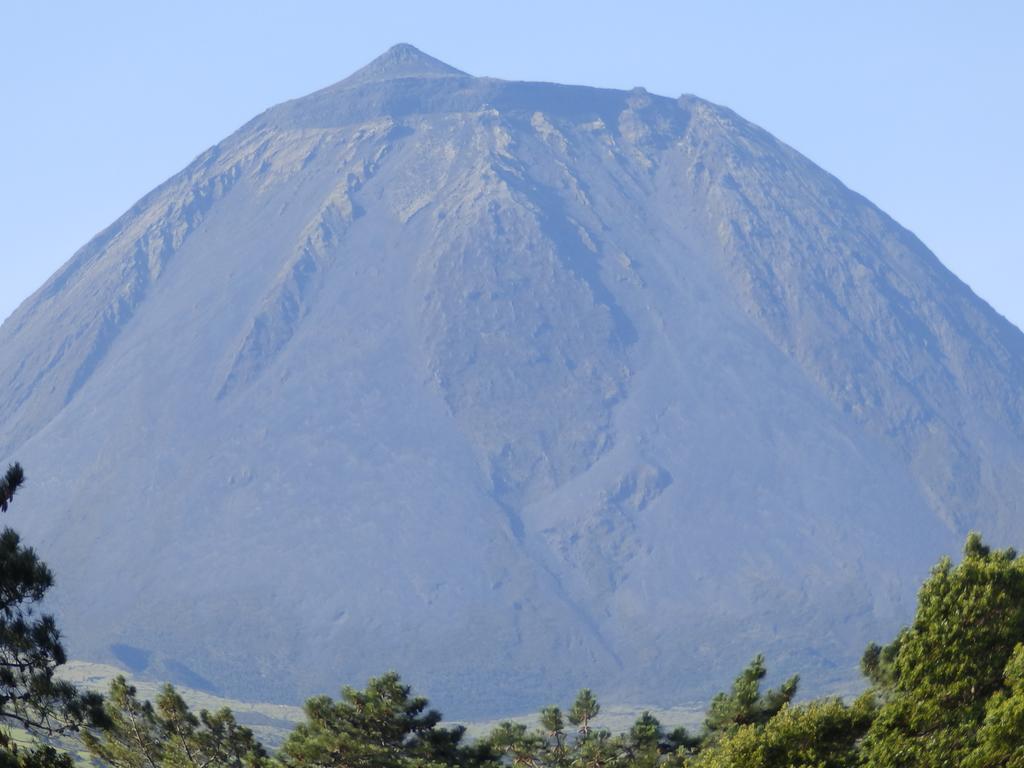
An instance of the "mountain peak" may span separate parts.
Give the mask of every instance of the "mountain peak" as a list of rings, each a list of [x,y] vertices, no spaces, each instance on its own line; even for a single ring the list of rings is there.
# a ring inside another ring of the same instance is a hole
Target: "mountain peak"
[[[1024,541],[1024,336],[972,294],[911,234],[794,150],[725,109],[693,98],[470,77],[404,44],[391,49],[348,80],[270,109],[144,198],[81,251],[0,328],[0,467],[17,459],[39,479],[25,490],[24,533],[62,576],[59,611],[78,658],[128,664],[146,676],[185,682],[199,678],[234,698],[301,700],[335,681],[360,680],[383,668],[409,669],[451,717],[479,720],[532,710],[598,679],[610,701],[667,704],[705,697],[761,647],[783,668],[800,668],[810,691],[846,688],[867,642],[888,636],[913,615],[916,584],[970,529],[983,528],[998,547]]]
[[[415,77],[465,76],[466,73],[424,53],[412,45],[405,43],[400,43],[393,46],[344,81],[349,84]]]

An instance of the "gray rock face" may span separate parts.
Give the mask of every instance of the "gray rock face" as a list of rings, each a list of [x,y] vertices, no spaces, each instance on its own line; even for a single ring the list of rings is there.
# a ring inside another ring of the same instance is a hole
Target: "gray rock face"
[[[12,519],[59,575],[55,601],[73,653],[233,695],[291,701],[395,667],[453,716],[501,714],[554,701],[585,683],[618,702],[671,703],[707,695],[759,650],[779,672],[801,671],[814,691],[850,681],[865,643],[885,639],[911,615],[916,588],[940,553],[955,552],[969,527],[1000,544],[1024,541],[1024,336],[969,291],[913,235],[790,148],[727,110],[696,98],[474,78],[401,45],[338,85],[266,111],[154,191],[81,250],[0,328],[0,455],[24,462],[31,482]]]

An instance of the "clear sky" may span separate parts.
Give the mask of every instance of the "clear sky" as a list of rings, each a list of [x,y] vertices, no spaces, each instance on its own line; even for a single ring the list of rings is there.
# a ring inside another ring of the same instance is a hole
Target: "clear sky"
[[[79,247],[160,182],[263,109],[341,79],[395,43],[405,41],[471,74],[628,88],[639,85],[668,96],[691,93],[729,106],[801,151],[910,228],[955,272],[1004,315],[1024,327],[1024,2],[729,1],[555,0],[361,2],[284,0],[140,2],[9,2],[0,10],[0,267],[0,317],[5,317]]]

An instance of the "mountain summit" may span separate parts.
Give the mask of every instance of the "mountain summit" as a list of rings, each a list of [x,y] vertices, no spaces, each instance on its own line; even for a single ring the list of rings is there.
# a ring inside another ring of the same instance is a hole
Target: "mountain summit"
[[[700,99],[470,77],[407,46],[397,46],[345,81],[264,112],[160,186],[78,252],[0,328],[0,455],[24,462],[31,482],[18,509],[36,513],[16,523],[58,574],[58,607],[73,654],[241,697],[292,700],[395,667],[453,716],[507,715],[591,684],[608,700],[669,704],[706,695],[760,650],[776,669],[801,672],[812,691],[850,682],[865,643],[887,637],[910,618],[917,586],[939,554],[955,551],[971,527],[999,545],[1024,539],[1024,336],[981,301],[904,228],[792,149],[730,111]]]
[[[466,74],[428,55],[408,44],[397,44],[342,82],[347,85],[402,78],[445,77],[457,76],[468,77]]]

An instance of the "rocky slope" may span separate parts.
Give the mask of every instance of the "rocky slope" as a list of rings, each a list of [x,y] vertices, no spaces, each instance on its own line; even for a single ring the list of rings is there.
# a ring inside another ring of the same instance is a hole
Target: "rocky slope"
[[[347,80],[262,114],[151,193],[83,248],[0,328],[0,456],[23,461],[32,483],[11,518],[59,575],[56,602],[73,654],[225,694],[288,701],[396,667],[455,718],[521,711],[589,683],[610,700],[669,704],[704,696],[760,650],[780,672],[801,671],[816,690],[848,682],[866,641],[885,638],[910,616],[915,589],[939,554],[956,551],[966,529],[979,528],[998,544],[1024,542],[1024,335],[977,298],[908,231],[787,146],[728,110],[698,99],[471,77],[406,46],[397,46]]]

